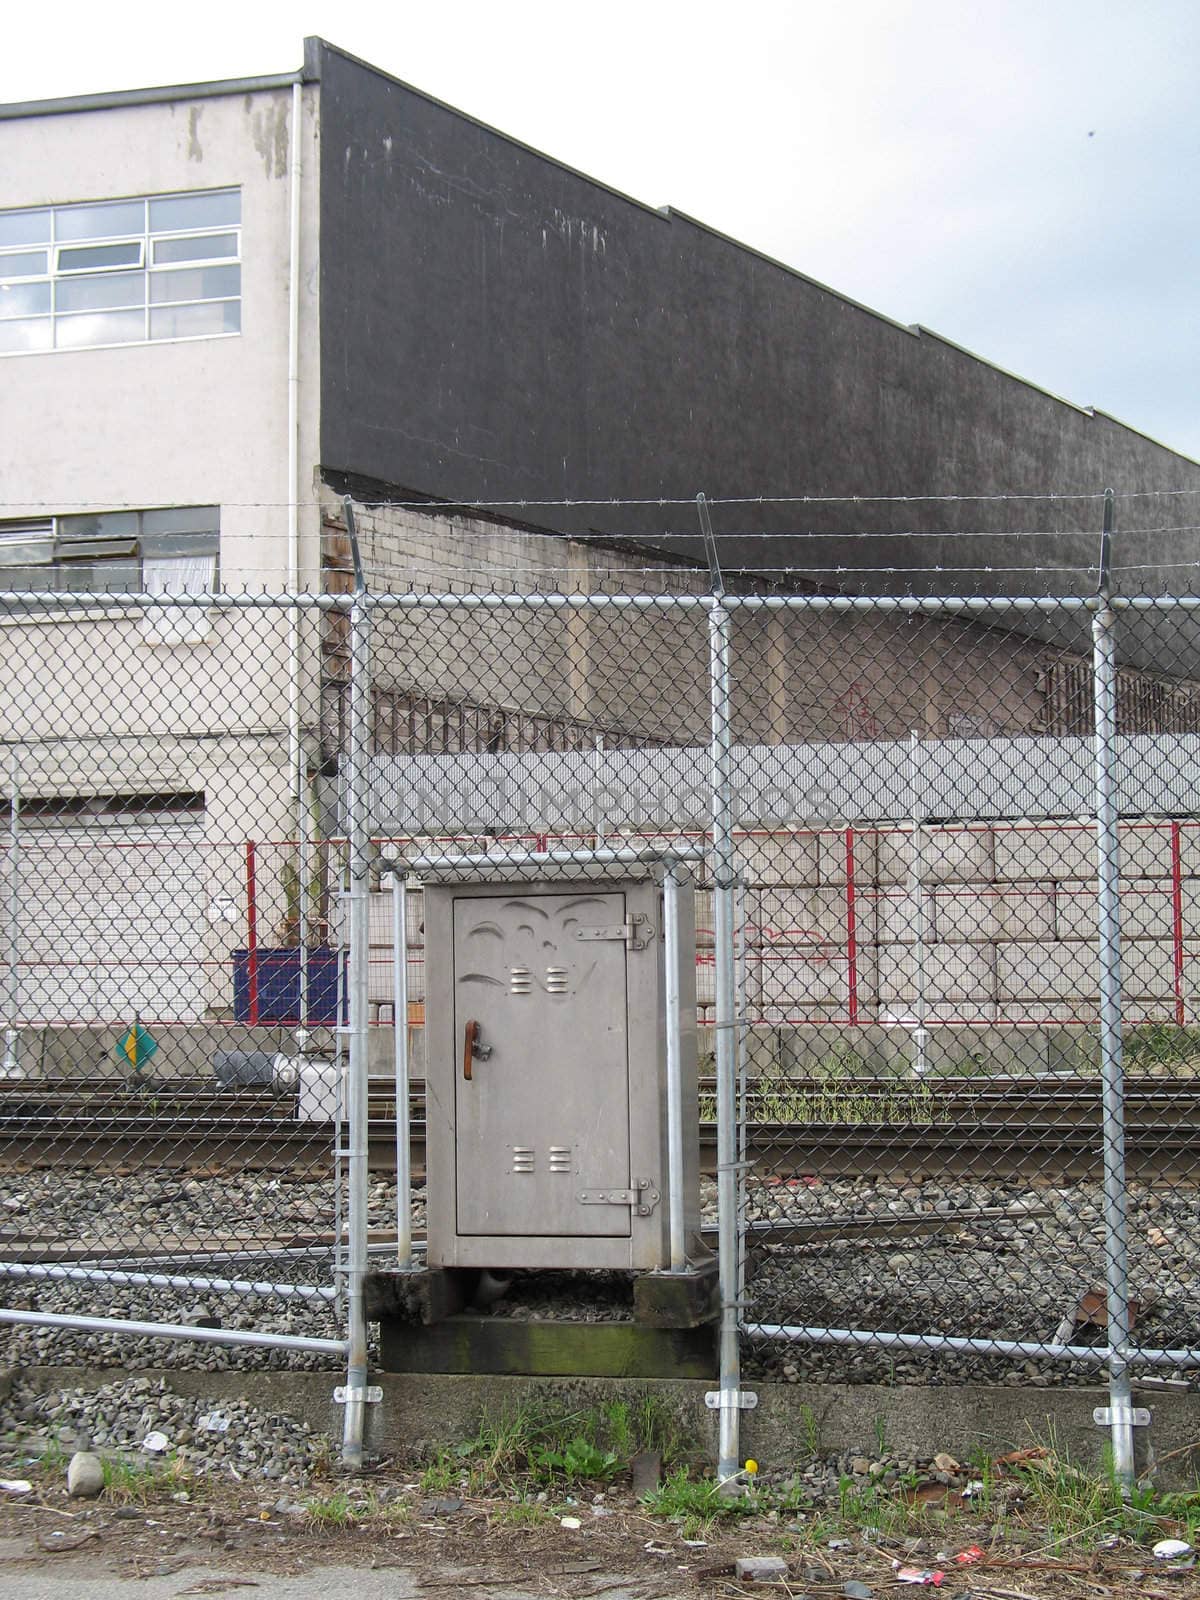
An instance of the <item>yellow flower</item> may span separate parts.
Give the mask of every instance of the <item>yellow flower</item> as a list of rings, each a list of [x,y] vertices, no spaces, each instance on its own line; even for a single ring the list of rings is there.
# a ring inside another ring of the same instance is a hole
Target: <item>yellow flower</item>
[[[748,1475],[753,1475],[757,1473],[759,1469],[758,1462],[752,1458],[745,1462],[744,1470]]]

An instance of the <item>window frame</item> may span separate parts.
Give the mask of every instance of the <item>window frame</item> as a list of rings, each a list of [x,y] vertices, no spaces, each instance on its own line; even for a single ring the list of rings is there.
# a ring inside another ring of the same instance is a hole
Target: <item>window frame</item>
[[[243,290],[242,192],[239,185],[131,197],[124,201],[98,200],[0,209],[0,216],[46,213],[46,238],[39,242],[0,245],[0,304],[5,291],[47,285],[47,308],[0,317],[0,338],[5,328],[25,327],[34,341],[25,347],[0,348],[0,358],[18,356],[239,337],[242,330]],[[153,226],[153,207],[158,202],[204,197],[236,197],[236,220],[185,226]],[[61,237],[60,215],[112,204],[141,207],[142,230]],[[89,279],[99,282],[124,273],[141,277],[141,299],[108,305],[60,307],[59,287]],[[155,285],[169,286],[172,276],[217,267],[237,268],[237,292],[155,298]],[[83,327],[82,318],[120,316],[128,320],[140,314],[140,333],[129,337],[69,340],[71,326]],[[220,319],[227,322],[236,308],[236,326],[186,333],[154,333],[155,323],[178,325],[180,310],[195,307],[221,308]],[[137,260],[73,265],[71,251],[97,250],[137,244]],[[157,245],[181,240],[214,241],[214,247],[183,260],[157,262]],[[40,253],[46,264],[41,272],[20,270],[21,261]],[[5,270],[5,258],[12,258],[14,270]],[[48,339],[43,345],[36,342],[41,333]]]
[[[79,593],[102,593],[106,610],[119,607],[124,596],[147,592],[147,563],[211,559],[212,569],[208,593],[220,593],[220,506],[151,507],[113,512],[53,515],[43,518],[0,521],[0,551],[6,546],[45,543],[51,550],[48,561],[0,562],[0,593],[20,593],[5,580],[10,571],[38,568],[59,574],[76,563],[103,564],[106,547],[114,561],[137,559],[137,586],[118,589],[80,589]],[[190,512],[213,526],[192,528],[146,527],[147,519],[185,517]],[[195,543],[195,549],[146,549],[161,540]],[[120,525],[88,530],[83,524],[107,518]],[[51,585],[46,593],[69,593],[69,588]],[[26,620],[33,612],[21,612],[21,620]],[[82,552],[74,557],[70,553],[73,549]]]

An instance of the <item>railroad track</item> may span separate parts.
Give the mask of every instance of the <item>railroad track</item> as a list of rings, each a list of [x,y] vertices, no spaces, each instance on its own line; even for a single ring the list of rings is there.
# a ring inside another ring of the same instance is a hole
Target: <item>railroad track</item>
[[[749,1161],[761,1173],[885,1176],[899,1169],[1003,1175],[1009,1171],[1091,1172],[1099,1162],[1102,1115],[1099,1083],[1089,1078],[1054,1080],[987,1077],[925,1083],[848,1080],[753,1079],[744,1096]],[[294,1096],[256,1089],[215,1089],[209,1083],[121,1085],[110,1080],[37,1080],[0,1084],[0,1173],[59,1165],[167,1171],[328,1170],[336,1129],[334,1122],[298,1122]],[[1126,1084],[1126,1145],[1133,1167],[1189,1174],[1200,1149],[1200,1081],[1136,1078]],[[389,1080],[377,1079],[370,1084],[368,1160],[375,1171],[395,1171],[395,1094]],[[425,1085],[413,1083],[409,1111],[414,1172],[424,1170]],[[702,1119],[699,1130],[702,1167],[711,1172],[715,1163],[715,1124]],[[714,1083],[701,1083],[701,1104],[711,1103]]]

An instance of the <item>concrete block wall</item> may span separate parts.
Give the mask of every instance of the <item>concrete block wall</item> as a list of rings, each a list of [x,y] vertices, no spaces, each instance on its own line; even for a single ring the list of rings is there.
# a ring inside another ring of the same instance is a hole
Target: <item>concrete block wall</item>
[[[856,1022],[911,1020],[923,999],[926,1019],[942,1023],[1084,1023],[1095,1017],[1099,987],[1094,827],[1088,820],[923,828],[918,841],[907,831],[853,829],[854,960],[852,985],[845,830],[756,832],[739,835],[736,854],[746,879],[747,1007],[752,1020],[798,1026],[836,1019],[849,1023],[852,987]],[[1194,1021],[1200,1014],[1200,974],[1191,957],[1200,923],[1200,824],[1182,823],[1174,840],[1171,822],[1165,821],[1124,823],[1120,830],[1123,992],[1130,1020]],[[702,1015],[709,1016],[709,985],[701,984]],[[711,898],[702,894],[697,906],[711,918]]]

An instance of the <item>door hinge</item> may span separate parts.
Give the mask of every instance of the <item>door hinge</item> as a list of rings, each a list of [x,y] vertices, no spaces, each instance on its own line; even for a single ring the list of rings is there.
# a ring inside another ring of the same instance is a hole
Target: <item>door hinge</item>
[[[352,1388],[345,1386],[336,1386],[333,1392],[334,1404],[346,1404],[352,1401],[359,1401],[370,1404],[383,1402],[383,1390],[381,1385],[369,1385],[362,1388]]]
[[[1126,1423],[1135,1427],[1149,1426],[1152,1420],[1150,1410],[1143,1407],[1098,1407],[1093,1410],[1093,1420],[1095,1424],[1105,1427]]]
[[[594,927],[581,927],[576,930],[576,938],[583,941],[622,941],[631,949],[640,950],[645,948],[654,933],[645,914],[635,912],[627,923]]]
[[[633,1187],[625,1189],[596,1189],[579,1191],[577,1197],[582,1205],[611,1205],[624,1206],[634,1209],[639,1216],[650,1216],[662,1197],[650,1180],[637,1180]]]
[[[748,1410],[758,1408],[758,1394],[752,1391],[738,1390],[726,1393],[717,1390],[705,1392],[705,1404],[710,1410],[731,1409]]]

